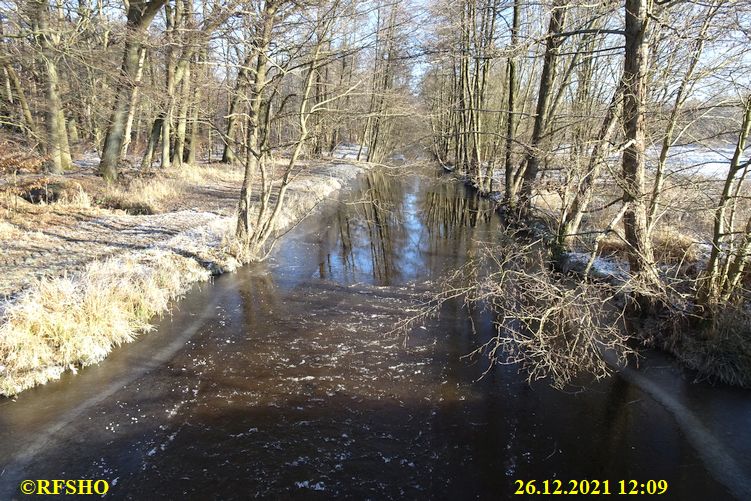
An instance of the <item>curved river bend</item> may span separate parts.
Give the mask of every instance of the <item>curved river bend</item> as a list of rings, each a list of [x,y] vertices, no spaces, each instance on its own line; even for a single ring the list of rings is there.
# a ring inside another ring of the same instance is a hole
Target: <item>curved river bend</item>
[[[353,498],[358,499],[513,499],[517,480],[574,479],[610,479],[612,492],[619,480],[668,480],[670,500],[750,498],[751,400],[747,391],[696,384],[659,355],[648,356],[638,371],[630,370],[598,383],[587,382],[564,393],[550,389],[544,381],[529,385],[514,366],[496,366],[481,380],[487,361],[463,357],[492,335],[491,314],[464,310],[459,302],[447,302],[439,316],[412,331],[407,339],[387,334],[443,276],[462,265],[478,247],[501,237],[500,222],[487,203],[433,172],[405,174],[397,170],[371,173],[339,202],[332,202],[280,241],[273,260],[193,289],[151,335],[118,350],[102,364],[20,395],[16,401],[0,401],[0,452],[4,459],[0,481],[0,499],[22,498],[17,488],[22,479],[107,479],[110,483],[109,499]]]

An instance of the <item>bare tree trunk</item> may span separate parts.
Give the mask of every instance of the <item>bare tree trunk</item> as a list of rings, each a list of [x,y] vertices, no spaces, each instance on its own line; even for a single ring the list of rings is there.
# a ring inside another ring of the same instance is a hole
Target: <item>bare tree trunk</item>
[[[712,246],[710,257],[698,298],[700,303],[711,310],[720,302],[723,296],[728,296],[727,291],[732,291],[737,284],[737,280],[735,276],[729,279],[729,272],[737,274],[743,270],[747,256],[740,252],[735,252],[740,260],[736,259],[736,263],[731,265],[732,258],[728,248],[728,242],[732,237],[733,229],[731,219],[727,214],[732,208],[732,204],[736,199],[749,168],[749,163],[742,164],[740,160],[747,145],[747,140],[751,131],[751,96],[746,99],[742,123],[733,157],[732,157],[719,202],[715,211]],[[745,242],[741,247],[741,251],[748,246],[748,233],[745,238]],[[721,268],[723,258],[728,265],[725,272]],[[735,183],[736,189],[732,190]],[[736,179],[740,173],[740,178]]]
[[[745,270],[751,255],[751,218],[749,218],[744,229],[744,233],[741,243],[736,250],[735,255],[730,262],[728,269],[724,287],[722,293],[719,298],[719,303],[726,303],[730,301],[737,290],[744,275]]]
[[[481,192],[486,194],[491,191],[494,172],[494,161],[487,153],[487,143],[485,139],[483,127],[488,99],[487,90],[488,79],[490,68],[490,53],[495,35],[495,23],[499,0],[487,0],[482,6],[482,20],[476,58],[475,90],[476,96],[475,113],[476,115],[474,137],[475,160],[477,164],[479,183]],[[483,173],[482,159],[485,159],[486,165]]]
[[[598,177],[603,160],[603,151],[608,143],[617,123],[617,111],[623,95],[623,84],[619,83],[613,96],[611,102],[603,119],[600,130],[594,144],[584,176],[580,181],[573,201],[570,207],[564,209],[558,233],[558,251],[565,251],[570,250],[573,238],[579,230],[583,216],[591,201],[594,189],[594,184]]]
[[[163,117],[160,116],[155,119],[152,125],[147,145],[141,164],[141,170],[147,170],[151,169],[157,145],[161,136],[163,121]]]
[[[175,143],[172,161],[178,165],[182,165],[185,149],[185,144],[187,129],[188,115],[190,104],[190,65],[184,72],[181,86],[179,114],[177,122],[177,127],[175,137]]]
[[[189,140],[185,158],[184,161],[190,165],[196,163],[197,159],[197,154],[199,139],[199,131],[200,127],[199,120],[199,104],[201,95],[199,87],[196,85],[193,90],[191,114],[191,123]]]
[[[385,25],[386,32],[384,37],[380,36],[381,25],[381,6],[378,10],[378,34],[376,40],[376,51],[373,75],[374,79],[369,112],[365,127],[364,140],[368,147],[367,160],[373,162],[381,162],[386,152],[384,147],[386,132],[390,128],[389,121],[385,116],[387,100],[387,95],[393,86],[393,62],[395,47],[394,33],[396,26],[396,17],[398,10],[398,4],[394,3],[391,7],[391,11]],[[363,149],[362,143],[357,155],[360,160]]]
[[[549,25],[540,83],[531,143],[528,147],[525,162],[525,167],[521,170],[520,174],[522,184],[520,196],[520,208],[523,213],[528,213],[531,208],[531,201],[533,185],[537,177],[539,170],[541,152],[540,150],[547,125],[547,116],[553,84],[555,79],[558,50],[563,41],[563,37],[559,36],[562,30],[568,6],[568,0],[556,0],[554,3]]]
[[[516,55],[512,53],[509,57],[507,62],[508,68],[508,114],[506,132],[505,161],[505,187],[504,200],[507,205],[513,206],[516,196],[514,192],[513,183],[514,171],[512,161],[512,152],[515,118],[515,99],[518,86],[517,77],[517,60]],[[519,37],[521,9],[521,0],[514,0],[513,13],[513,21],[511,35],[511,51],[517,50]]]
[[[675,129],[679,115],[688,95],[694,72],[702,56],[707,32],[713,19],[719,8],[719,2],[716,0],[710,4],[708,12],[703,22],[695,45],[691,53],[691,60],[679,86],[663,139],[654,181],[651,200],[648,210],[647,221],[650,236],[657,221],[659,205],[659,200],[664,184],[664,171],[669,150],[673,145]]]
[[[244,95],[249,83],[249,69],[253,61],[253,50],[249,45],[247,48],[247,54],[238,73],[234,91],[230,104],[227,117],[226,141],[221,162],[224,163],[234,163],[237,158],[237,118]]]
[[[5,93],[5,97],[9,104],[14,104],[14,100],[13,93],[11,86],[10,77],[8,73],[7,67],[11,65],[7,64],[9,63],[3,62],[4,89]],[[0,37],[2,34],[2,24],[0,24]]]
[[[177,29],[182,27],[183,1],[177,0],[173,9],[168,2],[165,6],[165,13],[167,38],[170,42],[167,52],[165,66],[166,100],[165,109],[163,115],[162,132],[161,169],[168,169],[171,165],[172,130],[175,100],[176,81],[177,63],[174,45],[177,39]]]
[[[138,68],[136,75],[135,85],[131,93],[130,103],[126,123],[120,154],[120,158],[126,158],[128,151],[131,141],[132,128],[138,99],[138,93],[143,74],[143,70],[146,54],[146,49],[142,47],[139,59]]]
[[[49,13],[48,5],[45,0],[32,0],[30,7],[32,11],[32,17],[37,33],[36,37],[42,49],[42,66],[45,71],[46,122],[47,136],[47,151],[50,159],[49,170],[54,173],[61,173],[65,170],[70,168],[72,163],[70,153],[67,131],[59,88],[59,79],[56,62],[56,57],[53,42],[53,35],[48,24],[47,18]]]
[[[117,166],[121,158],[126,131],[131,109],[131,99],[139,80],[139,72],[142,67],[142,49],[140,38],[166,0],[130,0],[128,6],[127,39],[121,67],[120,79],[117,86],[115,100],[105,138],[101,161],[99,167],[100,174],[108,181],[113,181],[117,175]]]
[[[15,93],[15,97],[18,101],[20,109],[20,115],[22,120],[24,132],[28,139],[39,141],[40,138],[36,130],[36,126],[23,88],[20,83],[18,76],[12,66],[6,62],[3,66],[7,76],[8,84],[12,89],[11,98]],[[44,143],[40,141],[40,147]]]
[[[627,145],[624,151],[622,162],[623,199],[628,208],[623,218],[626,241],[629,246],[629,263],[632,274],[643,279],[644,293],[637,294],[637,300],[643,310],[649,311],[654,304],[648,295],[659,287],[659,280],[655,267],[651,242],[647,230],[647,212],[644,188],[645,172],[645,115],[647,92],[648,52],[647,33],[649,22],[649,9],[653,0],[626,0],[625,9],[625,54],[623,80],[624,90],[623,119]]]
[[[271,193],[271,186],[264,181],[264,194],[255,230],[249,243],[251,256],[263,259],[267,256],[262,256],[266,243],[273,234],[279,214],[284,206],[286,193],[296,164],[309,134],[308,121],[327,101],[319,101],[309,108],[309,103],[315,77],[318,67],[322,41],[335,18],[331,17],[323,20],[324,26],[320,28],[322,32],[311,58],[309,70],[303,86],[302,93],[297,115],[298,121],[299,133],[291,156],[287,163],[281,182],[277,191],[277,197],[270,215],[266,216],[269,205]],[[262,157],[261,165],[262,177],[266,179],[264,158]],[[266,125],[270,120],[270,115],[266,115]]]
[[[254,79],[251,85],[251,98],[250,102],[248,130],[246,134],[247,142],[246,146],[247,150],[245,170],[238,206],[238,218],[236,230],[236,235],[239,240],[246,242],[251,234],[250,216],[252,191],[251,183],[255,175],[258,157],[262,154],[259,150],[259,129],[269,60],[267,52],[268,52],[276,17],[278,6],[275,0],[265,0],[263,11],[262,25],[258,39]]]

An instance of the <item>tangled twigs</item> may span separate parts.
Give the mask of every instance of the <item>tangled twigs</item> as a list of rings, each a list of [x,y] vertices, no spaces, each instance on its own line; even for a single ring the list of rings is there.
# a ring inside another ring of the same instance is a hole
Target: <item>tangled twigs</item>
[[[612,353],[620,365],[634,350],[628,345],[629,337],[622,326],[624,310],[614,299],[616,292],[611,286],[587,281],[575,281],[552,271],[538,242],[522,246],[512,240],[506,243],[483,247],[471,261],[446,280],[438,293],[422,305],[415,314],[396,327],[405,332],[430,317],[438,314],[445,301],[461,297],[468,308],[492,308],[496,314],[494,322],[495,335],[470,355],[484,354],[492,363],[516,363],[527,372],[529,381],[549,377],[552,385],[560,389],[579,376],[589,374],[599,379],[608,375],[613,367],[603,358],[606,352]]]

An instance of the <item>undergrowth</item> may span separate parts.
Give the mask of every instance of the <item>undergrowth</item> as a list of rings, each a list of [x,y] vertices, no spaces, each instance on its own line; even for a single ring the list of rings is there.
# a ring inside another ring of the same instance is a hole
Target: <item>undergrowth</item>
[[[728,305],[714,315],[711,319],[702,321],[699,325],[678,325],[661,338],[656,337],[657,345],[671,353],[688,367],[697,371],[699,377],[732,385],[751,388],[751,313],[736,305]]]
[[[623,305],[619,305],[613,289],[606,284],[570,279],[552,270],[540,241],[525,244],[510,236],[506,242],[482,247],[476,256],[443,284],[439,293],[422,305],[418,312],[396,328],[405,332],[428,317],[439,313],[443,302],[457,298],[462,299],[468,308],[492,308],[495,315],[494,327],[495,335],[477,347],[473,354],[485,355],[490,362],[488,371],[496,364],[517,364],[526,371],[529,382],[549,377],[551,386],[562,389],[585,374],[600,379],[611,373],[614,368],[605,357],[606,353],[614,355],[617,364],[624,364],[628,356],[635,353],[629,342],[630,336],[622,330]]]

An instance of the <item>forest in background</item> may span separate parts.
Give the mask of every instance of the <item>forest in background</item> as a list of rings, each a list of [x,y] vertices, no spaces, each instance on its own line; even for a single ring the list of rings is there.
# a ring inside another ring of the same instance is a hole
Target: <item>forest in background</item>
[[[9,176],[31,166],[58,175],[70,170],[75,159],[95,154],[103,182],[117,185],[123,172],[164,171],[206,161],[240,165],[243,170],[236,233],[240,254],[250,259],[265,256],[289,185],[304,159],[329,155],[340,145],[354,146],[357,159],[382,164],[394,153],[417,159],[427,155],[501,203],[510,226],[528,228],[543,223],[554,262],[563,263],[578,251],[588,256],[581,274],[588,276],[598,255],[614,255],[628,261],[628,307],[635,313],[660,322],[660,332],[691,332],[691,336],[664,335],[661,345],[691,354],[694,367],[722,366],[717,375],[746,385],[751,377],[751,319],[748,312],[748,263],[751,252],[751,212],[745,183],[749,168],[747,141],[751,127],[750,47],[751,5],[747,0],[673,1],[635,0],[586,3],[558,0],[538,2],[487,0],[449,2],[369,1],[220,1],[162,0],[110,2],[32,0],[0,3],[2,168]],[[539,334],[552,327],[539,320],[557,311],[552,330],[570,336],[577,315],[559,314],[567,296],[552,295],[528,327]],[[688,159],[688,167],[675,169],[675,158],[694,155],[689,148],[729,151],[720,179],[691,171],[704,158]],[[591,311],[598,306],[589,299],[571,303]]]

